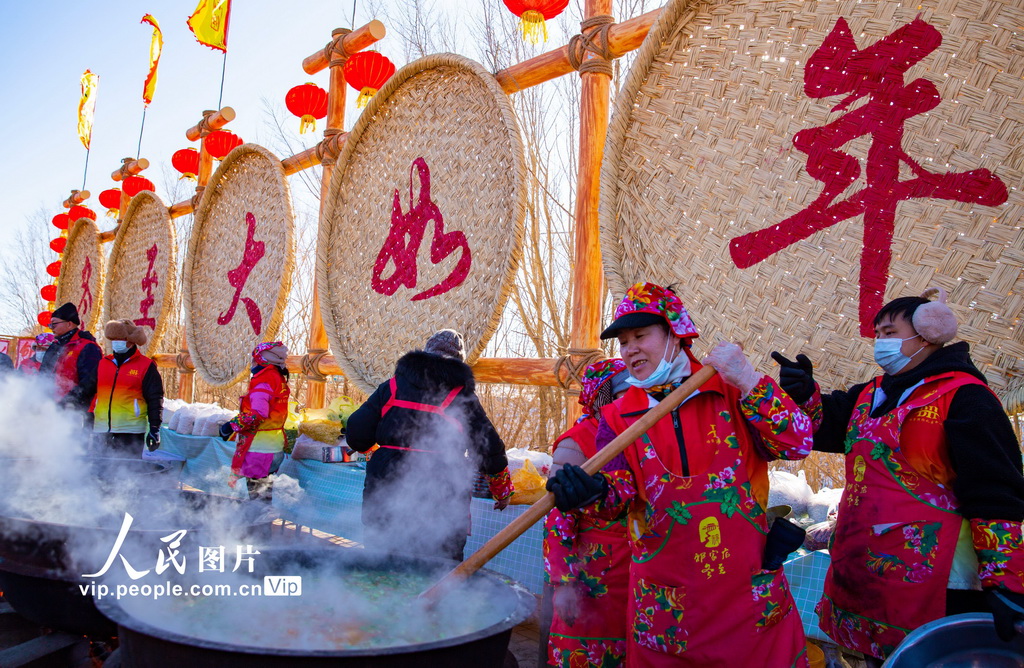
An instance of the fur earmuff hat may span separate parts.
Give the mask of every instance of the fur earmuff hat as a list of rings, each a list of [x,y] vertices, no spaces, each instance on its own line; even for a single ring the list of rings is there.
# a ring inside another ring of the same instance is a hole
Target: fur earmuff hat
[[[122,340],[137,346],[143,346],[147,342],[148,337],[144,329],[135,325],[131,320],[116,320],[108,322],[104,328],[104,336],[109,340]]]
[[[921,337],[930,343],[942,345],[950,341],[955,337],[958,327],[958,322],[955,315],[946,303],[947,294],[944,289],[937,287],[930,287],[919,296],[925,300],[937,295],[937,300],[919,306],[914,312],[912,318],[912,325]]]

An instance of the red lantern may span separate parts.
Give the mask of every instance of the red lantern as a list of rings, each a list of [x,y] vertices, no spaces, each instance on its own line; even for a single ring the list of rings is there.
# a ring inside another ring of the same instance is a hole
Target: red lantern
[[[55,278],[59,277],[61,269],[62,262],[58,260],[54,262],[47,265],[46,270],[47,274]]]
[[[143,191],[155,191],[155,185],[149,180],[140,176],[130,176],[124,179],[123,188],[123,192],[131,198]]]
[[[100,205],[107,209],[106,215],[112,217],[116,217],[119,211],[120,207],[121,189],[114,188],[102,191],[98,198]]]
[[[395,72],[395,65],[386,57],[375,51],[357,52],[348,58],[343,69],[346,82],[355,89],[361,91],[357,101],[357,107],[365,107],[370,99],[379,89]]]
[[[71,207],[68,213],[69,218],[69,222],[73,221],[77,222],[79,219],[84,218],[95,221],[97,217],[95,212],[85,206],[77,205]]]
[[[63,253],[67,243],[67,239],[63,237],[59,237],[54,239],[49,243],[49,247],[55,252],[59,254]]]
[[[514,14],[520,18],[520,27],[524,40],[533,44],[537,44],[547,41],[548,37],[546,22],[562,13],[568,5],[568,0],[503,0],[504,5]]]
[[[56,300],[57,296],[57,286],[52,284],[50,285],[43,286],[40,291],[40,294],[43,299],[48,302],[52,302]]]
[[[241,138],[228,131],[219,130],[209,133],[205,139],[206,150],[210,153],[211,156],[219,160],[224,158],[235,148],[243,143]]]
[[[37,316],[37,321],[40,325],[44,327],[48,327],[50,323],[51,317],[51,311],[41,311]]]
[[[199,170],[199,153],[196,149],[188,148],[176,151],[172,156],[171,162],[174,168],[182,174],[181,179],[197,180],[197,174]]]
[[[68,213],[62,213],[55,215],[52,219],[52,224],[56,227],[61,230],[67,230],[70,222]]]
[[[307,83],[291,88],[286,95],[285,102],[288,109],[292,114],[300,118],[300,134],[304,134],[308,130],[316,131],[316,119],[322,119],[327,115],[328,101],[328,96],[327,92],[313,83]]]

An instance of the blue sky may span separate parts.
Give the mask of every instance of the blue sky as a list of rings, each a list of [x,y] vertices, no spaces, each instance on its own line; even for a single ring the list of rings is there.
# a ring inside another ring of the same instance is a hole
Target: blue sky
[[[200,119],[202,110],[216,108],[221,76],[222,54],[196,42],[185,22],[198,0],[107,1],[97,2],[5,3],[0,43],[0,75],[7,103],[0,106],[0,123],[6,130],[4,184],[5,215],[0,225],[0,248],[7,248],[19,226],[43,206],[52,215],[64,211],[60,205],[73,189],[82,188],[86,153],[76,134],[80,74],[87,68],[101,76],[86,186],[91,191],[93,208],[100,209],[96,199],[101,190],[117,186],[109,177],[125,156],[136,156],[143,110],[142,89],[147,70],[151,28],[139,22],[145,13],[153,14],[160,23],[165,41],[154,100],[147,112],[141,154],[152,163],[146,174],[162,193],[163,175],[175,150],[192,146],[183,133]],[[238,117],[228,128],[249,142],[268,135],[264,98],[281,107],[288,88],[311,80],[326,89],[327,70],[310,77],[301,68],[301,59],[326,45],[333,27],[352,27],[353,0],[286,2],[267,0],[234,0],[232,11],[223,104],[234,107]],[[396,40],[385,39],[378,48],[401,66]],[[360,25],[373,18],[363,3],[357,3],[357,21]],[[346,126],[356,119],[355,93],[350,92]],[[307,147],[321,138],[322,123],[315,132],[300,136]],[[100,219],[102,229],[113,227],[109,219]],[[293,120],[297,138],[298,118]]]

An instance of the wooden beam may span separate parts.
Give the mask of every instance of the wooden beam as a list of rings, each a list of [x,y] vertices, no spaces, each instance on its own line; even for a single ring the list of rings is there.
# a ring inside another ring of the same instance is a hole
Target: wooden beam
[[[386,29],[383,23],[375,19],[365,25],[342,36],[342,32],[338,29],[332,32],[333,39],[321,50],[305,58],[302,63],[303,70],[311,75],[323,70],[329,66],[329,58],[328,54],[340,51],[351,54],[367,48],[386,36]]]
[[[496,78],[504,91],[511,94],[554,79],[574,71],[568,57],[568,46],[563,46],[558,49],[545,53],[495,73]],[[662,10],[658,9],[613,25],[609,30],[609,49],[613,58],[617,58],[639,47]]]
[[[223,108],[218,111],[211,110],[205,111],[202,119],[197,124],[186,131],[186,136],[189,141],[195,141],[201,139],[211,132],[221,129],[228,123],[232,121],[236,118],[236,114],[232,107],[228,106]]]

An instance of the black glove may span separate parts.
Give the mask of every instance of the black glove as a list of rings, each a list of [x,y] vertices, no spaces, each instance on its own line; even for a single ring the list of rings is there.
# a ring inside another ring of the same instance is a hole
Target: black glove
[[[780,386],[793,400],[799,404],[806,402],[813,395],[815,384],[813,377],[813,364],[807,356],[802,354],[798,355],[795,362],[790,360],[777,351],[772,351],[771,356],[780,366]]]
[[[146,447],[147,447],[149,451],[155,451],[160,445],[160,438],[159,427],[155,427],[150,429],[145,438]]]
[[[566,512],[588,504],[604,496],[607,490],[607,479],[602,474],[588,475],[581,467],[567,463],[556,474],[554,478],[548,480],[546,487],[555,497],[555,505],[561,512]]]
[[[221,438],[225,441],[229,439],[233,432],[233,430],[230,423],[223,423],[219,428],[219,434]]]
[[[995,589],[985,589],[986,602],[992,612],[996,632],[1002,641],[1011,641],[1017,633],[1014,624],[1024,622],[1024,595],[1009,590]]]

